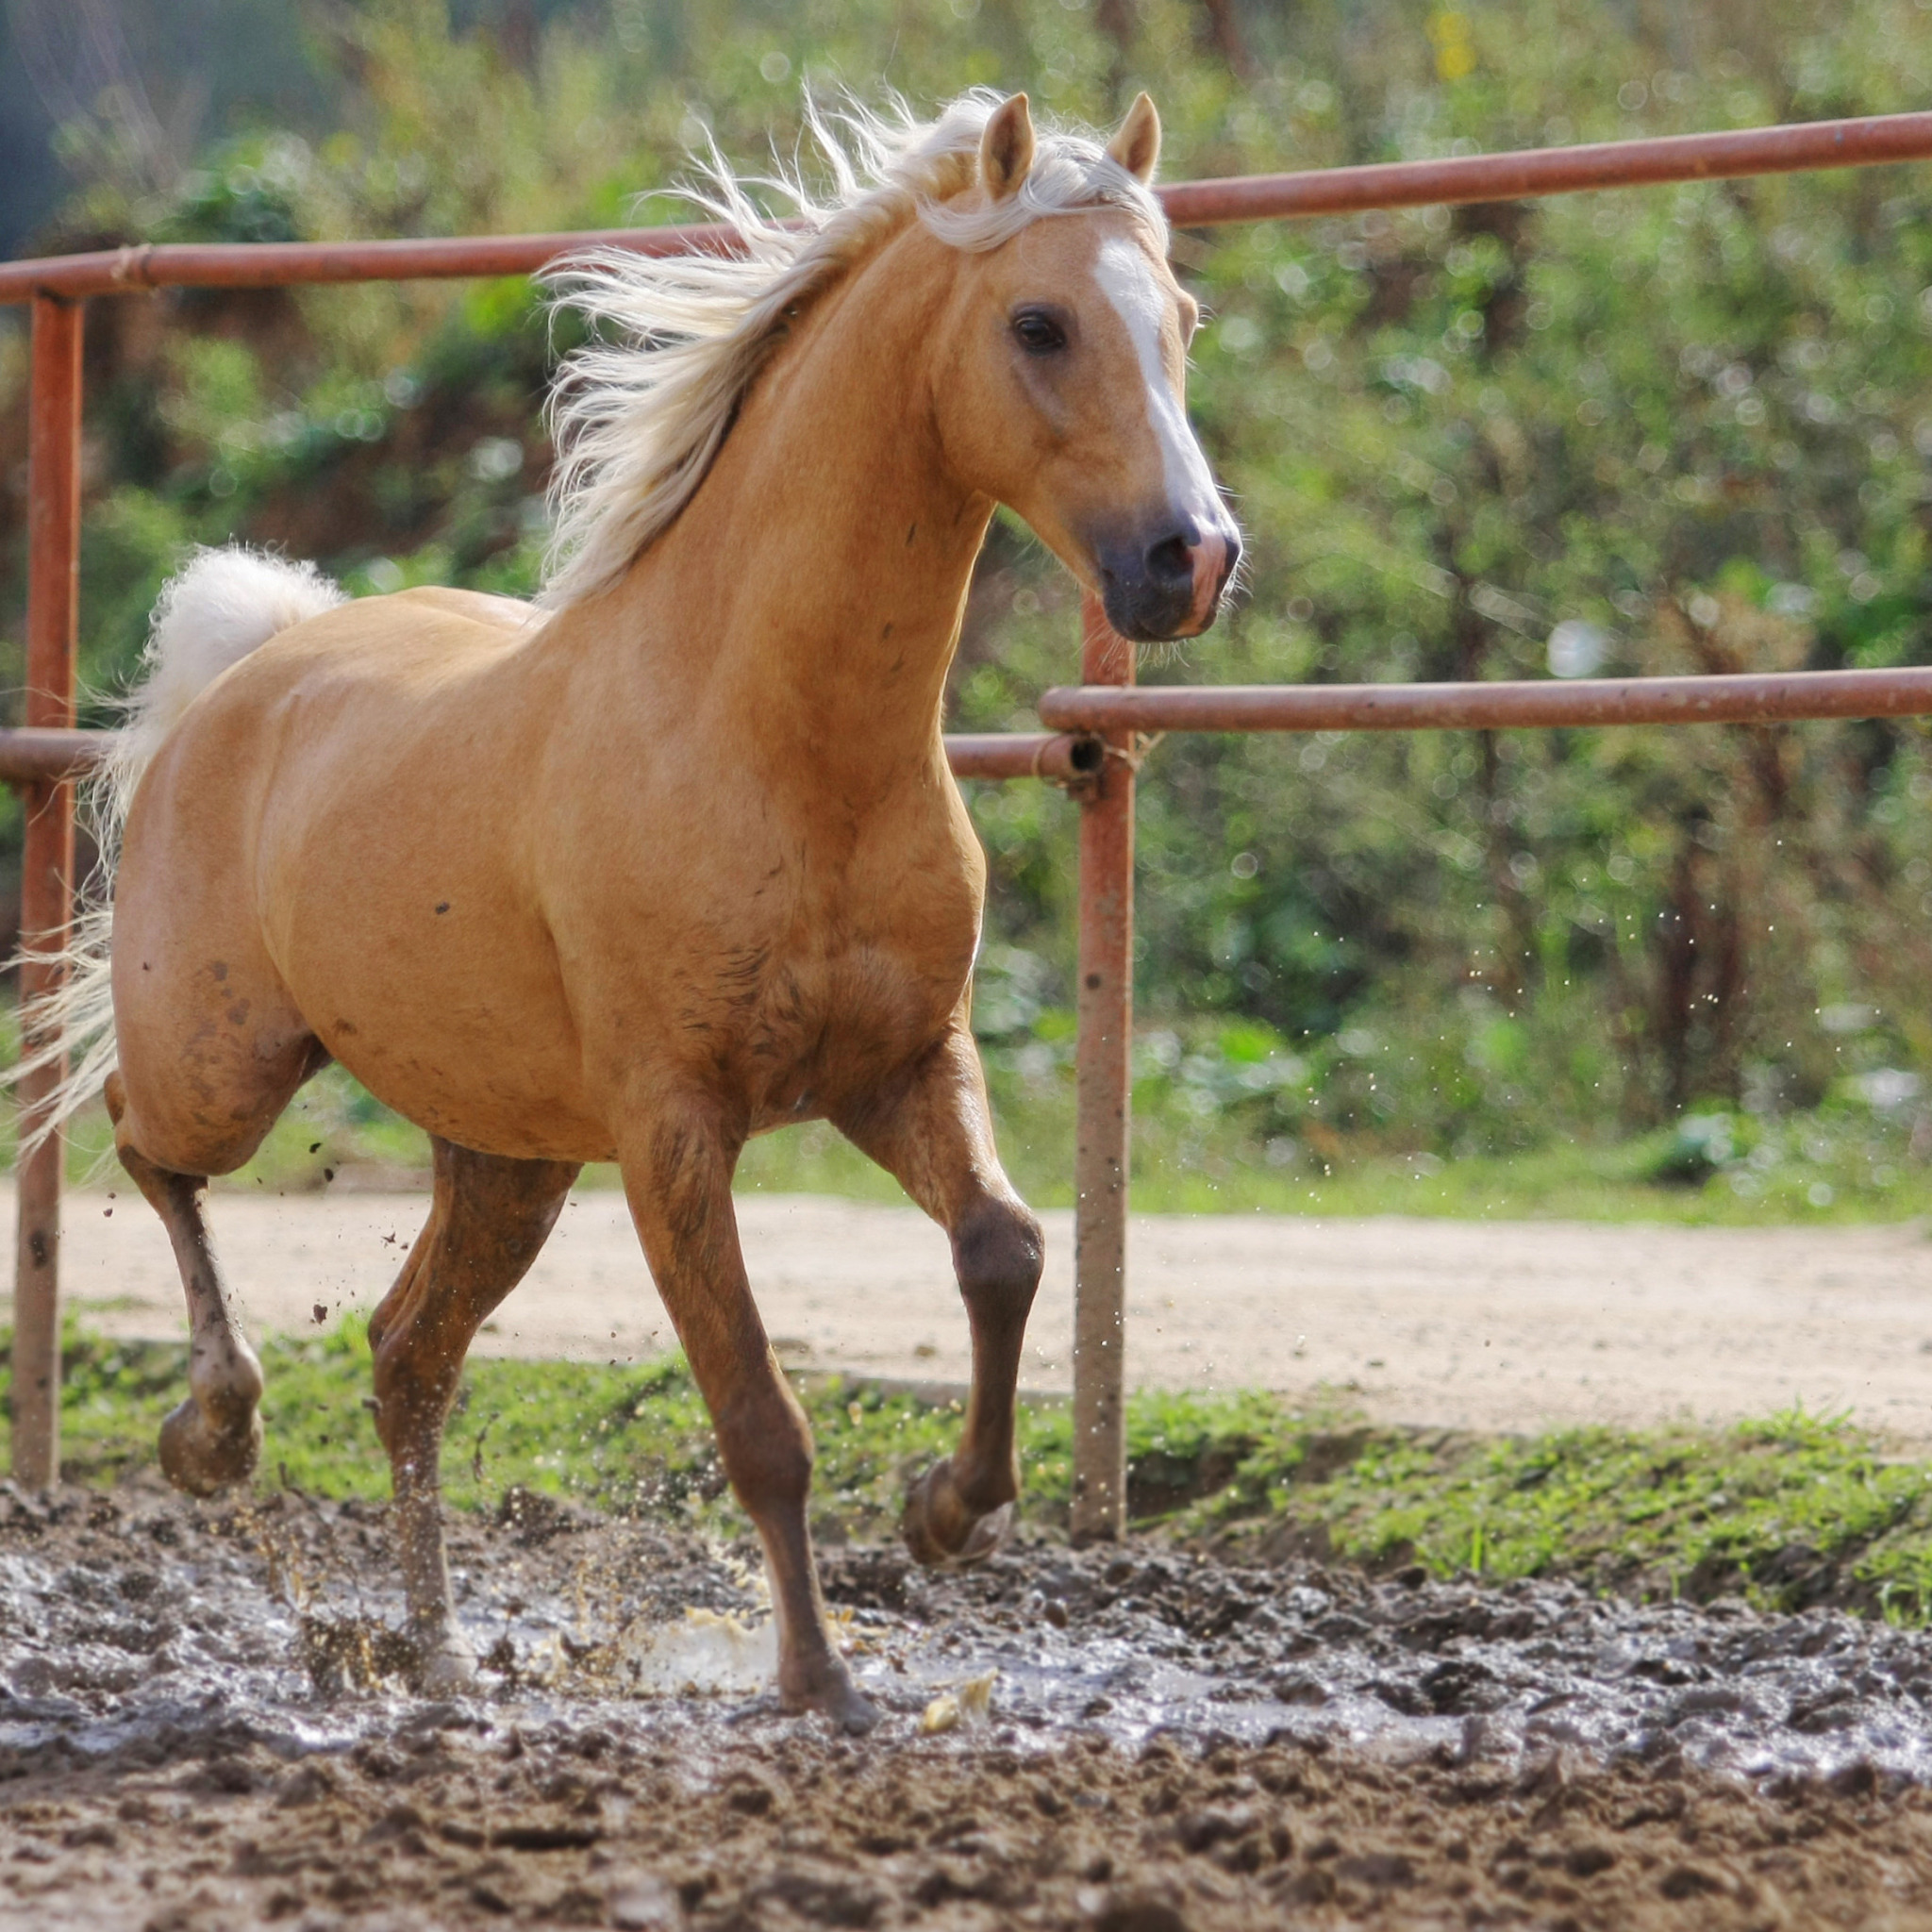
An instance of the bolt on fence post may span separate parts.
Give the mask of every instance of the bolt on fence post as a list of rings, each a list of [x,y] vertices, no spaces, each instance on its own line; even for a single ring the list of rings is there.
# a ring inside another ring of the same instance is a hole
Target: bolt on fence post
[[[75,719],[82,385],[82,306],[40,294],[32,304],[25,724],[31,726],[72,728]],[[58,1275],[59,1208],[64,1139],[56,1133],[16,1169],[18,1229],[10,1377],[12,1476],[25,1487],[45,1488],[58,1478],[60,1379]],[[73,786],[42,782],[24,787],[25,829],[21,894],[23,946],[57,952],[67,941],[72,917],[74,857]],[[57,1086],[64,1070],[54,1066],[19,1084],[20,1128],[24,1137]],[[23,964],[19,991],[23,1005],[58,988],[62,974],[56,965]],[[40,1042],[24,1028],[23,1055]]]
[[[1124,1299],[1129,1174],[1135,782],[1131,733],[1108,736],[1108,754],[1080,809],[1076,1082],[1077,1104],[1072,1533],[1075,1541],[1117,1541],[1125,1525],[1124,1377]],[[1082,678],[1087,684],[1133,682],[1136,647],[1113,631],[1097,598],[1083,598]]]

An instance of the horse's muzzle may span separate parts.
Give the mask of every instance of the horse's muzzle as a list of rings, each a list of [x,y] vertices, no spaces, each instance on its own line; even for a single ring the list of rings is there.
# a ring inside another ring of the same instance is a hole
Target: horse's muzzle
[[[1150,543],[1134,542],[1101,546],[1096,555],[1103,601],[1109,625],[1121,635],[1136,641],[1158,641],[1200,634],[1213,623],[1224,592],[1241,557],[1241,536],[1230,519],[1221,516],[1205,525],[1191,520],[1166,531]]]

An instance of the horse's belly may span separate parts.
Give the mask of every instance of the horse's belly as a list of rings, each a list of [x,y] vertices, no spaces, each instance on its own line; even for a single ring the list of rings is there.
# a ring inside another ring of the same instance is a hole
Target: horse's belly
[[[339,1016],[314,1024],[325,1045],[376,1098],[426,1131],[478,1152],[516,1158],[586,1161],[614,1158],[612,1137],[587,1107],[574,1058],[536,1044],[548,1018],[540,1008],[520,1017],[489,1008],[453,1008],[432,1023],[402,1026]]]

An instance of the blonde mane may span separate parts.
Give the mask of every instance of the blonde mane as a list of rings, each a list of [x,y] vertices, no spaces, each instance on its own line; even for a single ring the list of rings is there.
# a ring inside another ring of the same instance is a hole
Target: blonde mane
[[[829,119],[808,100],[805,122],[832,178],[829,196],[817,198],[794,167],[769,178],[740,178],[712,145],[685,198],[738,235],[742,253],[655,258],[608,248],[573,258],[545,276],[558,308],[577,310],[591,325],[591,341],[564,359],[550,402],[550,419],[558,455],[550,488],[553,531],[541,603],[556,608],[608,590],[672,523],[704,480],[742,398],[792,314],[915,218],[950,246],[989,250],[1041,218],[1105,206],[1128,209],[1149,223],[1165,249],[1167,225],[1154,194],[1087,135],[1043,129],[1027,177],[1016,194],[958,208],[950,204],[976,183],[980,135],[1002,96],[980,89],[957,98],[931,123],[917,122],[902,105],[887,119],[850,103]],[[789,208],[780,219],[753,200],[752,189],[771,191]]]

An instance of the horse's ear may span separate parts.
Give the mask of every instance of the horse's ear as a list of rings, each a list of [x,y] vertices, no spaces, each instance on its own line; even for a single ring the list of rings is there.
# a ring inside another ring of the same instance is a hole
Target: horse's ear
[[[1022,92],[1008,99],[991,114],[984,129],[980,145],[981,175],[990,198],[997,202],[1014,193],[1023,185],[1031,167],[1035,150],[1035,137],[1027,95]]]
[[[1151,98],[1144,91],[1137,95],[1120,126],[1108,144],[1108,155],[1143,184],[1152,181],[1159,156],[1161,131],[1158,114]]]

